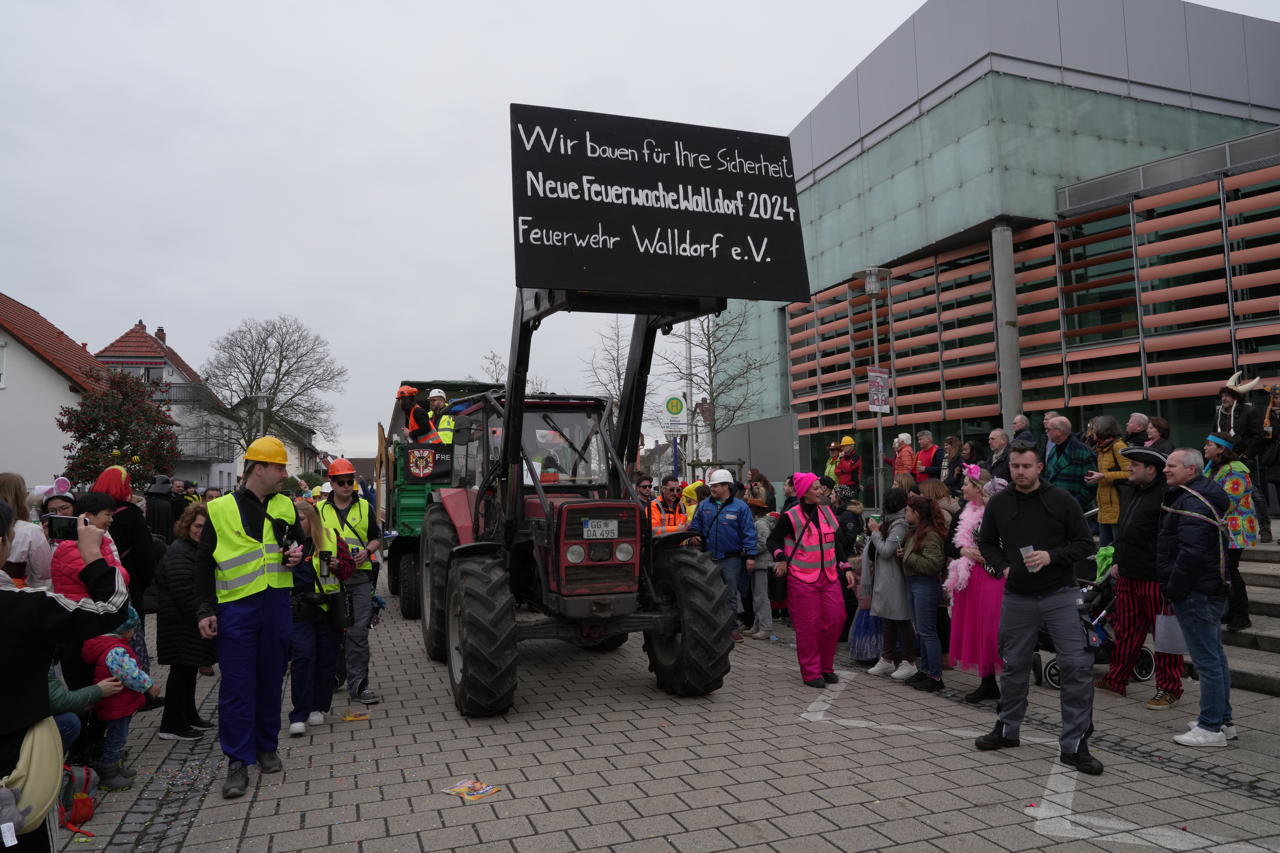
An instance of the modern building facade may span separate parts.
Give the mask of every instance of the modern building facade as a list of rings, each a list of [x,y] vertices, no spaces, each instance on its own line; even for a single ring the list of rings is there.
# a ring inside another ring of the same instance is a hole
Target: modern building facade
[[[865,372],[876,358],[894,374],[893,411],[884,417],[885,433],[932,431],[982,439],[1018,411],[1125,415],[1135,409],[1162,414],[1179,427],[1198,430],[1208,420],[1213,392],[1235,368],[1270,379],[1280,374],[1276,344],[1280,298],[1280,134],[1264,132],[1280,124],[1280,24],[1169,0],[930,0],[838,85],[792,132],[812,297],[789,306],[753,302],[753,336],[738,345],[775,348],[779,364],[749,421],[721,435],[722,452],[750,459],[770,476],[821,464],[828,443],[855,432],[864,459],[875,456]],[[887,267],[889,278],[873,304],[862,270]]]

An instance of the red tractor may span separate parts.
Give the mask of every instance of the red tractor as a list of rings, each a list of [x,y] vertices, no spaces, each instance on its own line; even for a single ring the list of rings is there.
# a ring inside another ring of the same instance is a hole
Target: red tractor
[[[648,516],[627,475],[635,464],[644,396],[656,334],[679,322],[724,308],[724,300],[701,297],[663,297],[661,312],[636,316],[622,400],[617,402],[592,396],[525,395],[531,335],[545,317],[562,310],[634,313],[634,296],[576,291],[522,290],[518,295],[508,381],[504,389],[456,399],[449,404],[455,420],[451,486],[436,491],[424,514],[419,558],[424,646],[430,659],[447,663],[456,706],[463,715],[503,714],[512,706],[517,690],[517,642],[524,639],[558,638],[599,652],[618,648],[632,632],[642,633],[650,667],[661,689],[679,696],[699,696],[719,689],[730,669],[732,597],[709,556],[685,544],[687,533],[651,535]]]

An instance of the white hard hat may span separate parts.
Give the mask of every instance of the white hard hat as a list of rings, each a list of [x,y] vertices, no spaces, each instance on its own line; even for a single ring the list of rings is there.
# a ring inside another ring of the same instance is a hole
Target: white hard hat
[[[721,484],[733,484],[733,478],[730,472],[725,469],[717,469],[712,471],[707,480],[708,485]]]
[[[428,398],[440,397],[441,398],[447,398],[447,396],[443,390],[436,388],[438,389],[431,389],[428,395]]]

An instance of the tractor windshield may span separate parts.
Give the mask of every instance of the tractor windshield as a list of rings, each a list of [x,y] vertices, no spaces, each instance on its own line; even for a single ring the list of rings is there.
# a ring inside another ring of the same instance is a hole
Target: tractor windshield
[[[542,483],[562,483],[576,485],[606,485],[608,478],[608,460],[599,413],[579,410],[565,411],[549,411],[539,408],[526,411],[524,422],[523,447]],[[526,470],[526,480],[530,479],[530,473]]]

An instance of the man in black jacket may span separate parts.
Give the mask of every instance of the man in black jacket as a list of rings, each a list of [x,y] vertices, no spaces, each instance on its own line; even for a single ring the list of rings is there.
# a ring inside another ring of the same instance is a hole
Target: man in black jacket
[[[1157,535],[1161,521],[1161,507],[1167,487],[1163,469],[1166,463],[1164,454],[1141,446],[1124,448],[1120,453],[1129,460],[1129,479],[1118,483],[1120,504],[1114,559],[1110,572],[1115,584],[1115,599],[1109,612],[1116,635],[1107,675],[1097,681],[1094,687],[1124,696],[1146,635],[1153,630],[1158,615],[1173,612],[1159,589],[1156,571]],[[1155,653],[1157,693],[1146,705],[1151,710],[1168,709],[1181,698],[1184,667],[1182,655]]]
[[[1019,729],[1026,711],[1030,665],[1042,626],[1052,637],[1061,674],[1061,708],[1060,761],[1085,773],[1099,775],[1104,767],[1088,750],[1087,739],[1092,732],[1093,684],[1093,650],[1087,645],[1080,615],[1082,596],[1076,578],[1076,565],[1094,553],[1094,542],[1079,504],[1070,494],[1040,478],[1044,466],[1035,447],[1016,442],[1009,453],[1013,487],[993,496],[988,503],[977,540],[985,564],[1007,577],[1000,619],[999,644],[1004,667],[1000,682],[1001,702],[994,731],[976,740],[979,751],[1019,746]]]
[[[1202,475],[1204,460],[1197,450],[1181,448],[1170,454],[1164,470],[1170,489],[1166,495],[1157,545],[1157,573],[1165,595],[1173,605],[1188,651],[1199,675],[1201,697],[1199,717],[1190,730],[1173,738],[1181,745],[1197,747],[1224,746],[1235,734],[1230,700],[1230,672],[1221,637],[1221,620],[1229,604],[1225,570],[1226,528],[1224,518],[1231,502],[1222,487]]]

